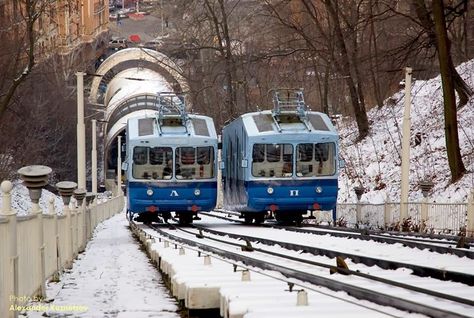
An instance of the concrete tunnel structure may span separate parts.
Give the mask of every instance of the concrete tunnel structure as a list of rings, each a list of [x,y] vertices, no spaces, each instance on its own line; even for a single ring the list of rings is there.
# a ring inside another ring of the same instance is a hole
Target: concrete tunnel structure
[[[181,74],[179,66],[164,54],[150,49],[142,48],[128,48],[117,52],[110,56],[100,65],[92,82],[89,100],[90,104],[102,104],[104,108],[102,134],[103,170],[104,174],[100,177],[104,182],[107,189],[112,189],[116,187],[117,151],[117,137],[122,135],[122,141],[125,141],[125,130],[128,118],[142,115],[156,111],[158,102],[157,97],[160,92],[172,92],[176,93],[188,91],[188,84]],[[125,152],[122,150],[122,161],[125,157]],[[187,107],[190,108],[190,102]]]

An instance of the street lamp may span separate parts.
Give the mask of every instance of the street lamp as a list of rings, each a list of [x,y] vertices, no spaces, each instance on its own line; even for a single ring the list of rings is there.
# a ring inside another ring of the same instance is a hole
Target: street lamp
[[[411,122],[410,118],[411,98],[411,92],[412,68],[406,66],[405,73],[405,95],[404,110],[402,128],[402,152],[401,175],[401,181],[400,220],[407,219],[408,215],[408,203],[409,181],[410,148],[410,130]]]
[[[93,194],[97,194],[97,143],[96,138],[97,140],[96,133],[96,122],[97,122],[94,118],[92,121],[92,141],[91,160],[91,164],[92,184],[92,192]]]
[[[76,72],[77,80],[77,183],[79,188],[86,188],[86,174],[85,135],[84,112],[84,77],[85,73],[81,72]]]
[[[122,168],[121,155],[121,140],[122,136],[119,135],[117,138],[118,138],[118,143],[117,162],[117,188],[118,186],[117,195],[119,196],[123,194],[122,191],[122,182],[121,178],[122,176],[121,172]]]

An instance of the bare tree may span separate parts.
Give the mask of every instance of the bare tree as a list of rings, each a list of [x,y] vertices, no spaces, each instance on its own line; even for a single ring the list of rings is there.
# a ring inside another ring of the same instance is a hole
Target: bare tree
[[[2,71],[6,74],[0,83],[0,119],[13,99],[18,88],[26,79],[31,73],[36,63],[35,59],[37,42],[37,23],[47,7],[49,2],[44,0],[24,0],[22,1],[12,1],[11,5],[12,13],[9,19],[7,18],[1,21],[0,32],[5,34],[4,36],[11,40],[10,44],[17,44],[3,48],[2,55],[8,56],[9,61],[15,61],[15,63],[11,63],[1,66],[7,68]]]
[[[439,31],[435,25],[434,16],[434,12],[430,12],[424,0],[413,0],[417,17],[421,26],[428,37],[428,45],[436,47],[439,51],[438,35]],[[452,59],[450,49],[451,43],[446,34],[446,45],[449,54],[446,56],[447,60],[447,66],[452,77],[453,84],[459,98],[459,107],[463,106],[469,101],[469,96],[473,95],[473,91],[460,76],[456,69]],[[456,17],[465,13],[462,9],[455,9],[468,0],[460,0],[452,6],[451,5],[448,9],[449,14],[454,14]],[[442,3],[442,12],[444,24],[444,29],[446,29],[446,22],[445,7]],[[437,5],[436,1],[433,0],[433,11],[435,5]],[[454,18],[453,16],[449,16],[450,20]],[[437,21],[439,24],[441,21]]]
[[[444,112],[446,137],[445,135],[448,160],[451,173],[451,180],[454,182],[461,178],[466,170],[462,160],[459,144],[457,116],[456,101],[455,97],[456,77],[453,71],[459,76],[454,67],[450,52],[450,42],[447,33],[444,9],[444,5],[442,0],[433,0],[433,13],[434,31],[436,35],[436,44],[441,72],[444,101]],[[460,86],[458,89],[462,89]]]
[[[344,80],[348,89],[352,110],[356,120],[359,134],[357,139],[361,140],[366,137],[369,131],[369,126],[364,103],[364,95],[360,70],[357,63],[358,53],[358,42],[356,25],[358,17],[353,21],[345,15],[340,8],[341,3],[331,0],[316,1],[312,0],[299,0],[299,5],[291,11],[298,11],[298,19],[293,19],[281,8],[287,5],[285,1],[276,3],[269,1],[265,1],[272,15],[282,24],[292,30],[305,41],[308,50],[315,56],[324,61],[327,66],[325,68],[326,72],[331,69],[329,65],[333,66]],[[327,92],[321,91],[325,97]],[[348,28],[350,32],[343,31]],[[324,81],[330,79],[325,77]],[[322,88],[327,87],[326,83]],[[354,3],[350,1],[350,6]]]

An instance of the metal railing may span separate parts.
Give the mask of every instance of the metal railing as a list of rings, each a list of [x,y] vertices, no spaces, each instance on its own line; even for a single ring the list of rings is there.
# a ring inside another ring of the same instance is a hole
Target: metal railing
[[[471,198],[468,203],[450,203],[410,202],[408,204],[408,220],[400,220],[400,203],[390,202],[379,204],[371,204],[362,202],[358,203],[338,203],[336,210],[336,219],[343,219],[349,227],[362,226],[371,228],[390,229],[445,234],[457,234],[463,231],[468,236],[474,236],[474,205]],[[317,221],[327,221],[327,217],[322,217]]]

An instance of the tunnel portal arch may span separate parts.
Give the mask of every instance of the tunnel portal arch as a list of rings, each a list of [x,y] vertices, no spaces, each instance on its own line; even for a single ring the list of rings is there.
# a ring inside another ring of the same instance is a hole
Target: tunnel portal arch
[[[179,66],[171,59],[163,53],[151,49],[143,48],[128,48],[126,49],[120,50],[107,58],[99,67],[96,71],[96,75],[93,79],[91,87],[89,100],[91,104],[97,104],[99,96],[99,86],[105,81],[106,83],[112,79],[114,75],[113,69],[120,66],[122,64],[134,62],[141,63],[143,67],[151,67],[155,66],[155,70],[171,82],[175,80],[178,85],[174,91],[189,92],[189,86],[186,80],[182,75],[182,72]]]

